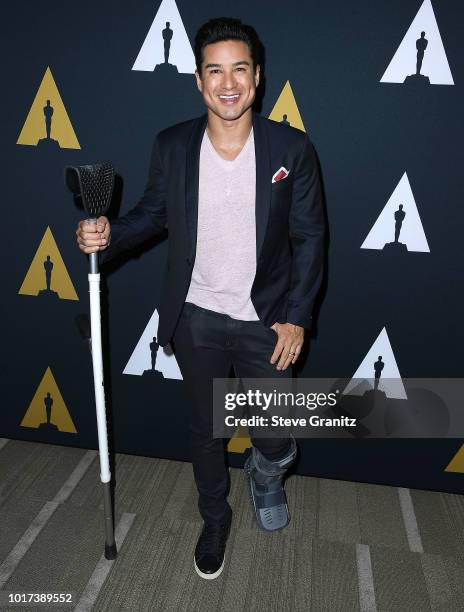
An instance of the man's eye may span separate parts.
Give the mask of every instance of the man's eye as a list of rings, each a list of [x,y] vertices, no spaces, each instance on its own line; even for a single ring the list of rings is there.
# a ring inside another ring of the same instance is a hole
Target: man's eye
[[[214,73],[220,72],[219,71],[219,69],[213,69],[209,72]]]

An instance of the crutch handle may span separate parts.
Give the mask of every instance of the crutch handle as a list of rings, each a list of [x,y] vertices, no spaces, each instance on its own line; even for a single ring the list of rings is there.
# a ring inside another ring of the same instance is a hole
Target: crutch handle
[[[95,274],[99,273],[98,251],[89,254],[90,273]],[[96,224],[97,222],[97,218],[88,218],[86,221],[90,224]]]

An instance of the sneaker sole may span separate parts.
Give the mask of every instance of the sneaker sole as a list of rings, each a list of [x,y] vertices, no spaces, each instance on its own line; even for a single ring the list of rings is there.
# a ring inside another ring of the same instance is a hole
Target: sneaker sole
[[[217,578],[221,573],[223,571],[225,560],[225,556],[222,563],[222,564],[218,570],[216,572],[208,574],[201,572],[196,563],[195,557],[195,555],[193,559],[194,561],[194,567],[196,572],[201,578],[205,579],[209,579],[209,580]]]

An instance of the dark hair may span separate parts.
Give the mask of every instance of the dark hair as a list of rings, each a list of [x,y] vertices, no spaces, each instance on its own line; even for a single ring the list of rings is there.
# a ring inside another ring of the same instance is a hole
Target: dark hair
[[[253,70],[255,70],[257,65],[260,64],[260,51],[261,45],[257,34],[255,30],[252,26],[242,23],[240,19],[222,17],[212,19],[202,25],[196,33],[194,45],[194,51],[197,70],[201,75],[201,66],[203,59],[203,49],[209,44],[229,40],[239,40],[245,42],[248,46],[253,63]]]

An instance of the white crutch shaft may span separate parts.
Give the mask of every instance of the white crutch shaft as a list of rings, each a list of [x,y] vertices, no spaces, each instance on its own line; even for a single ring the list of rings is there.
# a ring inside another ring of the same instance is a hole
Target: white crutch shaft
[[[106,415],[103,373],[103,366],[101,332],[100,297],[100,273],[88,273],[89,282],[92,348],[92,355],[95,395],[96,413],[98,434],[101,475],[101,482],[108,482],[112,479],[109,466],[108,447]]]

